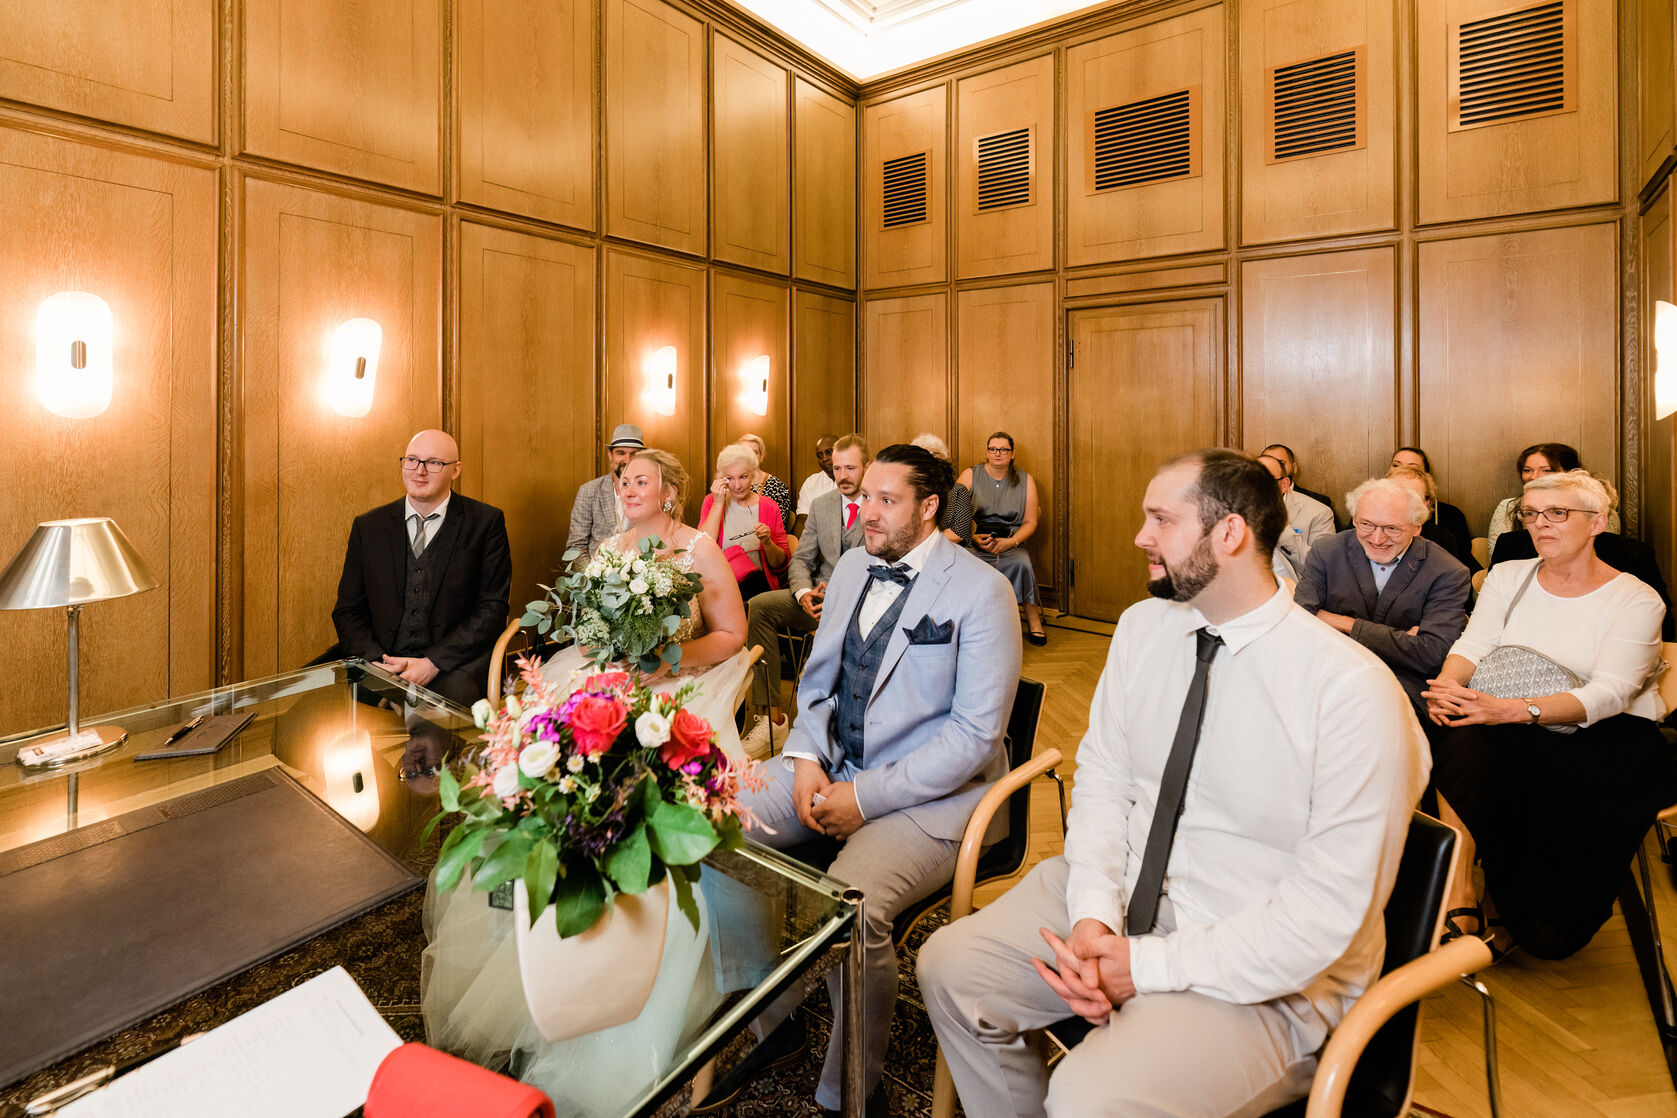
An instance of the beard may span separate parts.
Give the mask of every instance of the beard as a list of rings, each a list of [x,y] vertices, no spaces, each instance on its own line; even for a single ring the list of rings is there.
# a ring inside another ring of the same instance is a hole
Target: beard
[[[918,522],[910,522],[897,531],[888,535],[882,542],[877,550],[870,544],[866,546],[869,554],[889,564],[899,561],[921,541],[917,533],[920,526]]]
[[[1198,596],[1215,578],[1220,568],[1213,552],[1208,533],[1204,533],[1186,558],[1174,569],[1160,557],[1158,561],[1165,569],[1165,576],[1148,582],[1147,589],[1152,596],[1176,602],[1187,602]]]

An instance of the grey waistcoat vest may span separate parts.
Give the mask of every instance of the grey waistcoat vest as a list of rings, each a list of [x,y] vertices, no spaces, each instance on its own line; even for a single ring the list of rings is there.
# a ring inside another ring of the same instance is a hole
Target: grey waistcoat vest
[[[420,656],[433,644],[428,613],[430,582],[434,572],[433,547],[429,547],[416,559],[410,551],[407,562],[405,594],[400,623],[391,654],[398,656]]]
[[[885,651],[912,588],[912,583],[905,587],[874,625],[867,638],[862,637],[859,626],[859,612],[868,595],[865,589],[847,627],[842,651],[841,672],[837,682],[834,724],[837,740],[844,752],[844,759],[859,769],[863,766],[866,710]]]

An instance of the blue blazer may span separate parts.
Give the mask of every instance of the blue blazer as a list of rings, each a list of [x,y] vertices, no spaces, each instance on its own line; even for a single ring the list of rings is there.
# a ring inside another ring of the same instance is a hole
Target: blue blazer
[[[1418,710],[1426,707],[1420,695],[1428,678],[1435,677],[1467,621],[1466,602],[1472,581],[1466,568],[1439,545],[1417,536],[1380,592],[1376,592],[1372,569],[1353,528],[1320,541],[1311,550],[1294,594],[1295,603],[1313,614],[1323,609],[1355,618],[1350,636],[1379,656],[1390,667]],[[1417,635],[1406,631],[1418,626]]]
[[[853,780],[859,808],[868,820],[901,810],[931,837],[958,841],[987,784],[1006,773],[1005,732],[1020,671],[1023,647],[1012,585],[997,570],[958,549],[939,533],[920,573],[905,593],[909,596],[887,645],[866,711],[864,769],[848,770],[831,727],[845,635],[869,582],[865,569],[873,560],[863,547],[853,547],[840,558],[830,578],[822,616],[798,691],[799,713],[783,753],[819,760],[836,780]],[[910,641],[910,631],[923,632],[949,625],[947,641]]]

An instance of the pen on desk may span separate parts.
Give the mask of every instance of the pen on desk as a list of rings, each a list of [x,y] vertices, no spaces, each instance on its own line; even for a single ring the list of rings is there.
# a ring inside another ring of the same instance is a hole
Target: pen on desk
[[[208,715],[200,714],[172,733],[162,744],[161,748],[166,748],[187,735],[205,722]]]
[[[203,1033],[190,1033],[169,1041],[152,1049],[111,1066],[101,1068],[62,1087],[38,1096],[26,1105],[24,1113],[30,1116],[48,1115],[71,1102],[105,1086],[116,1078],[166,1054],[204,1035]]]

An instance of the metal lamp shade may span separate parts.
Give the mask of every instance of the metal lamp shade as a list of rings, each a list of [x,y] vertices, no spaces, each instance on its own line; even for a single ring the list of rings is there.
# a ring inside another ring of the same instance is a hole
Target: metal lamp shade
[[[0,575],[0,608],[9,610],[75,606],[155,589],[159,582],[121,529],[110,518],[84,518],[42,522]]]

